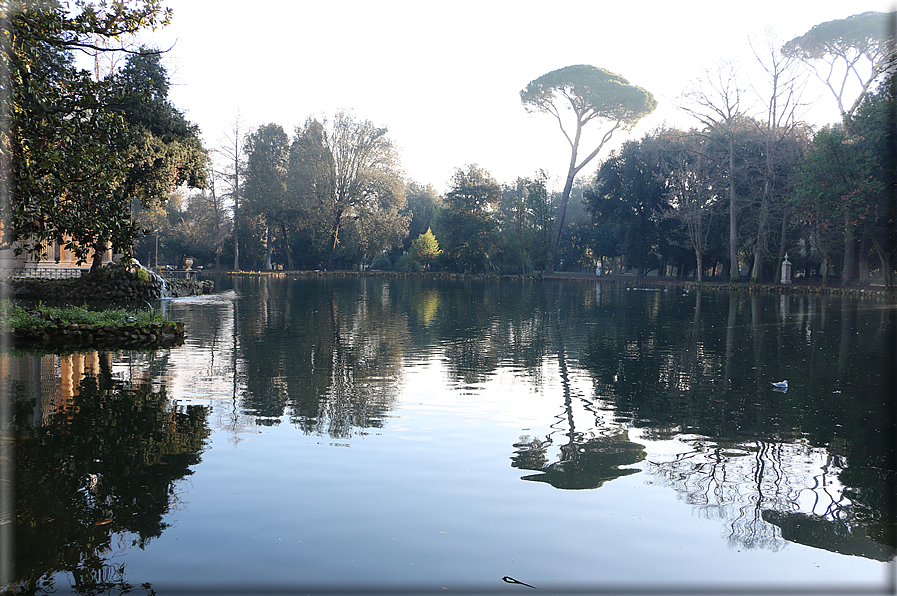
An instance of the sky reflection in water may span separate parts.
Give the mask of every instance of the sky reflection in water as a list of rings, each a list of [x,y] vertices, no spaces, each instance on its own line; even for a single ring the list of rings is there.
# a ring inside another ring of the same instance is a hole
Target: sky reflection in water
[[[882,587],[893,565],[892,500],[892,476],[884,472],[892,445],[887,369],[894,311],[875,300],[689,292],[674,286],[659,292],[634,291],[618,285],[467,281],[288,278],[218,279],[222,295],[173,301],[165,307],[189,327],[186,347],[152,353],[87,357],[83,380],[57,355],[10,364],[13,407],[27,465],[16,482],[22,488],[61,458],[46,445],[80,449],[70,482],[60,481],[46,507],[77,503],[84,526],[98,522],[83,511],[101,495],[116,516],[129,482],[111,477],[141,468],[105,465],[99,485],[87,487],[102,442],[65,438],[72,423],[35,415],[33,369],[66,369],[75,389],[44,385],[43,412],[65,392],[76,405],[94,395],[78,386],[93,382],[97,406],[138,394],[156,404],[152,420],[200,420],[202,427],[136,425],[136,437],[158,437],[135,452],[154,474],[181,457],[177,473],[148,482],[169,495],[169,503],[153,510],[155,531],[119,519],[90,529],[110,529],[103,547],[81,540],[101,569],[87,574],[75,557],[31,569],[63,586],[105,578],[162,591],[189,587],[419,587],[424,591],[529,589],[501,581],[507,576],[540,588],[734,588]],[[29,538],[21,516],[17,531],[29,545],[57,526],[29,510],[40,522]],[[770,381],[789,379],[788,393],[773,392]],[[56,409],[75,419],[89,411],[84,402],[79,411]],[[178,457],[177,444],[194,450]]]

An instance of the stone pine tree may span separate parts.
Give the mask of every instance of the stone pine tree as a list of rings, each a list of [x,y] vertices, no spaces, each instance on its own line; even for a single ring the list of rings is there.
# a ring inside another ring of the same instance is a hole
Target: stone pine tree
[[[571,148],[570,158],[565,182],[557,212],[554,237],[550,245],[545,269],[548,273],[553,270],[555,256],[563,228],[567,206],[576,175],[597,155],[618,129],[630,129],[640,119],[655,109],[656,101],[651,93],[639,87],[632,85],[623,76],[589,65],[574,65],[554,70],[532,81],[520,92],[521,102],[529,112],[550,114],[556,119]],[[595,119],[605,125],[605,130],[597,146],[580,158],[580,144],[584,127]]]
[[[782,49],[783,56],[796,58],[807,64],[830,91],[836,100],[842,119],[845,123],[854,114],[876,79],[888,68],[895,34],[892,28],[894,13],[882,13],[872,11],[818,24],[806,33],[787,42]],[[860,88],[851,102],[850,96],[853,82]]]

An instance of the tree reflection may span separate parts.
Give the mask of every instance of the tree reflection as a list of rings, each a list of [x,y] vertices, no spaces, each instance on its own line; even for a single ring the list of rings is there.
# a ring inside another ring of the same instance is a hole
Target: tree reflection
[[[243,410],[256,417],[259,424],[277,424],[284,415],[305,433],[344,438],[366,433],[366,429],[380,427],[394,401],[408,334],[407,314],[398,310],[388,285],[373,279],[363,280],[359,293],[345,291],[346,286],[354,288],[355,281],[330,278],[307,280],[301,284],[275,283],[266,278],[258,282],[264,291],[261,300],[246,303],[235,326],[243,343],[240,352],[245,387],[240,396]]]
[[[733,546],[778,549],[783,535],[766,512],[793,513],[862,525],[872,541],[894,547],[894,426],[889,367],[894,357],[895,310],[876,299],[721,292],[670,287],[662,291],[605,283],[536,283],[506,280],[439,279],[423,276],[397,280],[377,278],[315,278],[295,281],[245,278],[247,298],[234,313],[234,395],[243,413],[273,424],[286,417],[303,432],[345,437],[361,435],[384,424],[400,392],[403,368],[436,358],[444,367],[447,385],[472,394],[507,371],[532,392],[557,399],[558,415],[547,436],[523,437],[514,445],[513,467],[537,472],[525,477],[565,488],[598,487],[644,457],[640,447],[628,439],[635,434],[650,440],[687,440],[681,458],[655,463],[652,472],[705,515],[726,523]],[[772,392],[769,381],[786,379],[792,384],[788,393]],[[545,389],[558,378],[563,392],[559,399]],[[592,390],[575,389],[570,379],[589,379]]]
[[[580,362],[593,378],[596,397],[641,431],[643,437],[667,440],[689,435],[689,452],[651,469],[704,515],[725,521],[733,546],[780,549],[783,531],[771,523],[771,510],[786,515],[797,512],[828,523],[861,526],[868,537],[887,549],[894,549],[894,421],[889,399],[894,358],[894,308],[881,308],[876,302],[794,295],[776,297],[736,293],[683,291],[649,295],[626,290],[626,300],[617,301],[615,317],[597,313],[598,324],[589,326]],[[768,382],[785,378],[792,382],[789,393],[774,393]],[[663,314],[653,323],[649,315],[660,300]],[[832,550],[843,532],[831,526]],[[805,469],[803,461],[812,454],[815,470]],[[837,496],[826,496],[832,489],[831,481],[838,485]]]
[[[626,431],[615,429],[597,429],[601,422],[589,401],[580,397],[585,406],[585,410],[593,414],[592,427],[588,432],[577,431],[574,415],[573,394],[570,382],[564,335],[559,318],[555,317],[553,333],[563,397],[563,416],[559,416],[559,422],[566,425],[566,443],[559,446],[560,454],[559,460],[549,464],[546,452],[553,440],[552,435],[562,430],[556,429],[543,441],[535,438],[523,437],[514,446],[516,450],[512,460],[512,467],[539,471],[539,474],[524,476],[523,480],[546,482],[559,489],[597,489],[607,481],[638,472],[636,469],[621,469],[621,466],[631,465],[645,459],[644,447],[629,441]]]
[[[118,379],[112,375],[113,355],[95,353],[82,355],[4,358],[8,395],[13,407],[15,464],[14,475],[16,516],[13,592],[31,593],[52,588],[55,573],[70,572],[75,591],[92,595],[113,588],[126,592],[136,588],[124,581],[124,567],[110,562],[116,551],[134,547],[143,548],[167,527],[162,518],[180,503],[178,484],[198,462],[208,433],[206,408],[198,406],[171,407],[164,384],[149,378]],[[31,385],[21,380],[61,371],[58,384],[50,383]]]
[[[877,542],[869,535],[869,526],[862,513],[863,506],[851,500],[852,491],[838,482],[845,464],[821,449],[802,444],[787,444],[758,441],[752,444],[715,442],[704,438],[695,438],[685,442],[694,450],[681,453],[669,461],[649,462],[648,471],[662,484],[670,487],[706,517],[727,522],[729,546],[749,549],[763,548],[775,551],[784,548],[786,540],[837,552],[884,560],[892,559],[896,550],[891,546]]]
[[[524,436],[514,445],[515,451],[512,461],[513,468],[538,471],[538,474],[523,476],[522,480],[544,482],[560,489],[592,489],[601,487],[605,482],[636,473],[640,470],[620,468],[644,460],[645,454],[643,446],[629,441],[626,431],[618,431],[605,436],[591,437],[569,442],[559,447],[560,456],[557,461],[548,463],[547,451],[552,442],[550,437],[543,441],[537,438]]]

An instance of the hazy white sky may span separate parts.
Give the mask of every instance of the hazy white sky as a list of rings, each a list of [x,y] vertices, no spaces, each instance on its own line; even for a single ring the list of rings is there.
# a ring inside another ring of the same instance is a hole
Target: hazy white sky
[[[725,59],[737,59],[743,66],[745,87],[756,63],[748,39],[763,39],[768,29],[784,41],[808,31],[815,24],[870,10],[894,11],[893,0],[754,0],[750,2],[691,1],[571,1],[553,4],[526,0],[381,1],[167,0],[173,11],[173,25],[143,38],[143,42],[174,49],[164,58],[173,82],[170,98],[202,131],[208,147],[218,146],[238,112],[250,127],[272,122],[280,124],[289,134],[307,118],[345,109],[387,128],[400,149],[407,178],[444,190],[455,168],[474,162],[489,170],[500,183],[544,169],[554,176],[565,174],[570,150],[551,116],[528,114],[520,103],[519,92],[532,79],[562,66],[586,63],[615,72],[653,93],[660,105],[629,134],[615,134],[614,145],[628,138],[637,138],[664,122],[685,127],[694,123],[675,107],[676,98],[706,71]],[[827,91],[815,85],[806,98],[819,98],[808,120],[820,124],[838,120],[836,106]],[[606,149],[586,171],[591,171],[607,153]]]

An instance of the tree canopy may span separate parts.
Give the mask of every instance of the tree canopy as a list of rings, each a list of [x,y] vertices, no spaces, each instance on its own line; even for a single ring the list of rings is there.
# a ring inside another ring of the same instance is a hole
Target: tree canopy
[[[141,231],[130,219],[130,200],[133,196],[144,202],[157,199],[184,179],[198,185],[203,182],[204,153],[195,140],[186,160],[184,154],[173,155],[169,139],[157,143],[151,134],[135,125],[136,102],[148,100],[142,90],[129,87],[135,78],[111,76],[98,80],[74,66],[73,51],[122,51],[126,48],[116,41],[123,36],[168,24],[171,12],[157,0],[139,0],[133,3],[77,2],[74,8],[55,0],[25,0],[9,5],[9,17],[4,23],[3,57],[11,84],[8,97],[11,120],[2,140],[3,180],[9,190],[9,205],[4,207],[9,234],[3,238],[5,244],[19,243],[17,250],[40,255],[51,240],[66,245],[83,261],[91,248],[99,255],[110,243],[117,251],[128,252]],[[156,85],[141,83],[163,95],[167,88],[158,84],[165,71],[155,68]],[[133,55],[148,56],[154,52],[127,50]],[[196,140],[195,128],[186,135]]]
[[[817,24],[806,33],[787,42],[782,49],[783,55],[796,57],[808,64],[833,94],[837,102],[842,119],[854,114],[875,79],[884,71],[890,55],[895,33],[891,29],[893,14],[870,11],[845,18]],[[848,105],[846,83],[855,78],[861,87],[854,100]],[[814,65],[819,62],[825,63],[825,68],[819,69]],[[835,69],[836,64],[840,66],[841,70]]]
[[[482,271],[488,266],[496,238],[495,234],[497,223],[495,216],[502,195],[500,186],[488,171],[475,164],[471,164],[463,168],[457,168],[452,176],[450,190],[446,193],[444,207],[440,212],[437,224],[437,235],[443,239],[444,254],[448,259],[451,267],[465,272]]]
[[[642,88],[632,85],[623,76],[589,65],[574,65],[552,71],[532,81],[520,92],[521,102],[528,111],[549,114],[556,118],[561,129],[571,148],[568,171],[557,215],[555,237],[550,247],[546,268],[547,272],[554,269],[554,259],[564,223],[566,210],[575,177],[601,150],[617,129],[631,127],[641,118],[654,110],[657,104],[652,94]],[[578,156],[583,127],[591,121],[598,119],[611,125],[595,148],[580,160]],[[565,124],[567,109],[573,113],[573,128]]]

